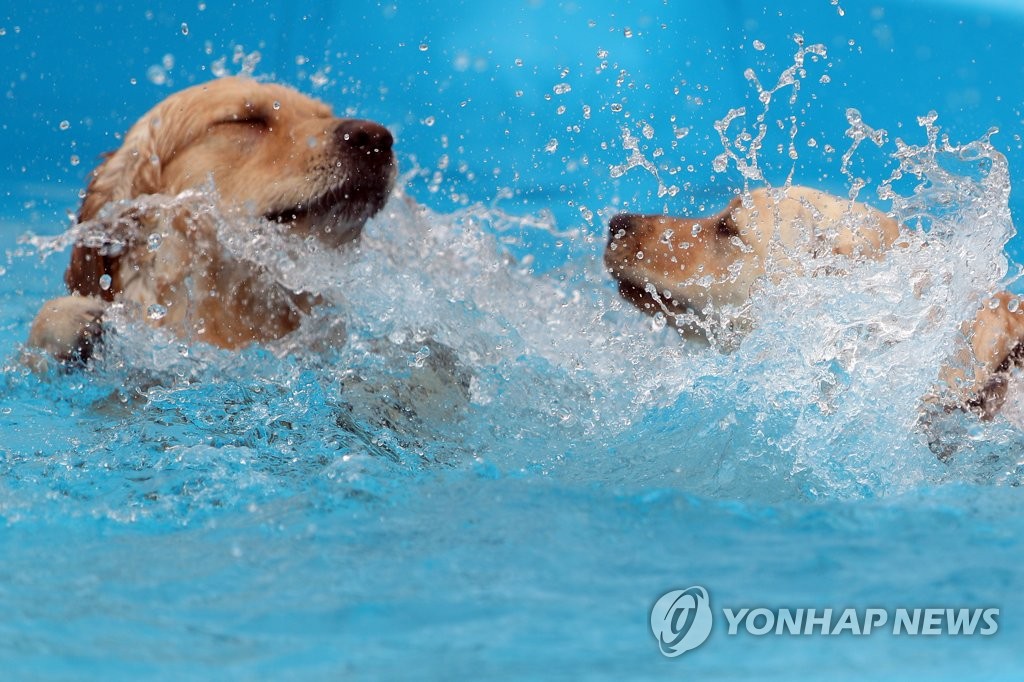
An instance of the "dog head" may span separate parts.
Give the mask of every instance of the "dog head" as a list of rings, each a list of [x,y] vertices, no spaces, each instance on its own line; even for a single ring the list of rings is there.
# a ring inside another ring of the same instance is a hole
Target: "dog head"
[[[328,106],[286,87],[242,78],[223,78],[173,94],[141,118],[126,134],[123,144],[94,171],[78,217],[81,222],[96,219],[104,205],[149,194],[175,195],[188,189],[213,183],[224,211],[239,210],[289,225],[296,233],[314,235],[330,245],[339,245],[356,237],[367,219],[381,209],[390,193],[396,173],[391,134],[382,126],[369,121],[334,117]],[[103,274],[115,276],[117,255],[82,243],[75,246],[65,280],[71,292],[113,298],[118,284],[102,289],[99,283]]]
[[[661,311],[667,314],[704,310],[709,303],[715,306],[738,301],[742,294],[735,281],[752,251],[740,233],[735,214],[740,202],[736,200],[717,217],[691,218],[651,215],[619,214],[611,219],[604,258],[606,266],[618,282],[620,295],[651,315]]]
[[[757,189],[745,197],[735,197],[725,209],[712,217],[693,218],[624,214],[612,217],[604,259],[607,268],[618,282],[620,294],[648,314],[663,312],[672,320],[674,315],[689,312],[703,317],[724,306],[744,304],[757,280],[771,267],[775,273],[798,271],[803,257],[832,253],[843,255],[876,257],[895,241],[899,233],[899,223],[868,206],[806,188],[792,187],[776,193]]]

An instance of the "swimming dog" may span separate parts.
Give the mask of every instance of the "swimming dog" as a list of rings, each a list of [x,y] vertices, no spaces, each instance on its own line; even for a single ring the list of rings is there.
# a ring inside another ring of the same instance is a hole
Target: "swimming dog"
[[[300,237],[313,237],[328,248],[337,248],[357,238],[366,220],[383,208],[397,176],[390,131],[375,121],[335,117],[329,107],[286,86],[231,76],[185,89],[164,99],[132,126],[119,147],[93,173],[77,218],[83,230],[77,237],[64,278],[70,294],[45,303],[33,323],[27,345],[30,366],[45,369],[47,357],[66,364],[88,361],[101,337],[103,315],[112,303],[122,303],[137,311],[160,311],[144,316],[150,324],[170,330],[176,336],[230,349],[277,339],[295,330],[318,300],[312,294],[292,290],[269,277],[260,266],[227,253],[219,241],[217,220],[180,208],[161,211],[136,201],[148,195],[174,197],[192,189],[212,187],[220,222],[246,231],[256,218],[279,223]]]
[[[880,258],[901,239],[902,228],[895,219],[867,205],[805,187],[793,186],[775,192],[757,188],[745,198],[735,197],[723,211],[708,217],[694,218],[653,215],[621,214],[611,217],[604,260],[623,297],[650,315],[661,313],[685,334],[702,335],[713,330],[724,308],[743,305],[772,262],[771,274],[800,272],[807,260],[830,254],[856,258]],[[1024,311],[1013,304],[1015,297],[1002,291],[978,312],[974,321],[964,327],[975,360],[969,373],[945,367],[941,373],[946,383],[962,395],[962,404],[989,420],[1000,408],[1006,396],[1007,374],[1024,354]]]

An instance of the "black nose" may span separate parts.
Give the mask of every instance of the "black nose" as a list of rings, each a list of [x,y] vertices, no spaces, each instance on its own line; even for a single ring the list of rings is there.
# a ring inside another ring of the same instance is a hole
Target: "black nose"
[[[608,242],[610,243],[615,240],[623,237],[632,231],[636,215],[632,214],[617,214],[610,219],[609,226]]]
[[[393,135],[384,127],[371,121],[356,119],[347,119],[339,123],[335,131],[335,138],[339,146],[346,146],[355,150],[366,152],[382,152],[391,150],[393,142]]]

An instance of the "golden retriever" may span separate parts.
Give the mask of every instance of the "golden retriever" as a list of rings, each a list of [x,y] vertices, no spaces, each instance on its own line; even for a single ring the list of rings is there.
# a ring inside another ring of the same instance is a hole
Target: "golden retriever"
[[[223,78],[170,95],[130,128],[121,146],[94,171],[78,216],[79,225],[87,227],[75,243],[64,281],[72,294],[46,303],[32,325],[28,345],[31,365],[45,368],[47,356],[66,363],[87,360],[99,338],[104,311],[111,302],[123,303],[143,314],[150,323],[182,337],[229,349],[277,339],[296,329],[317,300],[310,294],[291,290],[270,278],[256,265],[224,252],[216,231],[225,221],[241,230],[251,229],[254,218],[278,222],[300,237],[313,237],[333,249],[357,237],[365,221],[382,208],[392,189],[397,170],[389,130],[371,121],[335,117],[326,105],[286,87],[245,78]],[[217,216],[196,215],[184,208],[160,210],[133,200],[152,194],[172,198],[190,189],[213,187]]]
[[[776,192],[760,189],[751,192],[745,202],[739,196],[717,215],[701,218],[619,214],[610,219],[608,242],[604,257],[606,267],[617,281],[621,296],[649,314],[661,313],[685,333],[701,333],[702,327],[691,322],[719,315],[723,307],[743,305],[771,261],[773,274],[798,271],[803,257],[829,254],[878,259],[901,238],[901,226],[896,220],[869,206],[809,188],[794,186]],[[946,367],[941,373],[947,384],[963,392],[962,403],[990,419],[1005,400],[1006,374],[1020,358],[1024,333],[1024,311],[1010,303],[1016,298],[1005,292],[996,295],[992,306],[985,305],[965,329],[974,357],[973,376],[965,380],[963,373]]]

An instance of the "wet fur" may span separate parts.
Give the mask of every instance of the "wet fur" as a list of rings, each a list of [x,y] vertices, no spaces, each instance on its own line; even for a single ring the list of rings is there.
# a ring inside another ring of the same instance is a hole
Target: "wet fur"
[[[227,224],[243,230],[255,219],[275,220],[300,237],[314,237],[332,249],[356,238],[366,220],[382,208],[390,193],[396,173],[390,132],[373,122],[335,117],[328,106],[286,87],[242,78],[223,78],[176,93],[153,108],[127,132],[123,144],[94,171],[77,219],[84,229],[74,246],[65,279],[70,295],[46,303],[33,324],[27,346],[34,366],[45,366],[47,356],[63,362],[83,362],[97,344],[104,307],[117,301],[143,313],[155,306],[166,314],[147,317],[148,321],[181,337],[231,349],[275,339],[293,331],[318,300],[308,294],[291,291],[269,278],[256,265],[230,256],[220,247],[217,231]],[[216,215],[197,215],[183,208],[162,210],[131,203],[145,195],[172,197],[199,187],[213,188],[218,202]]]

